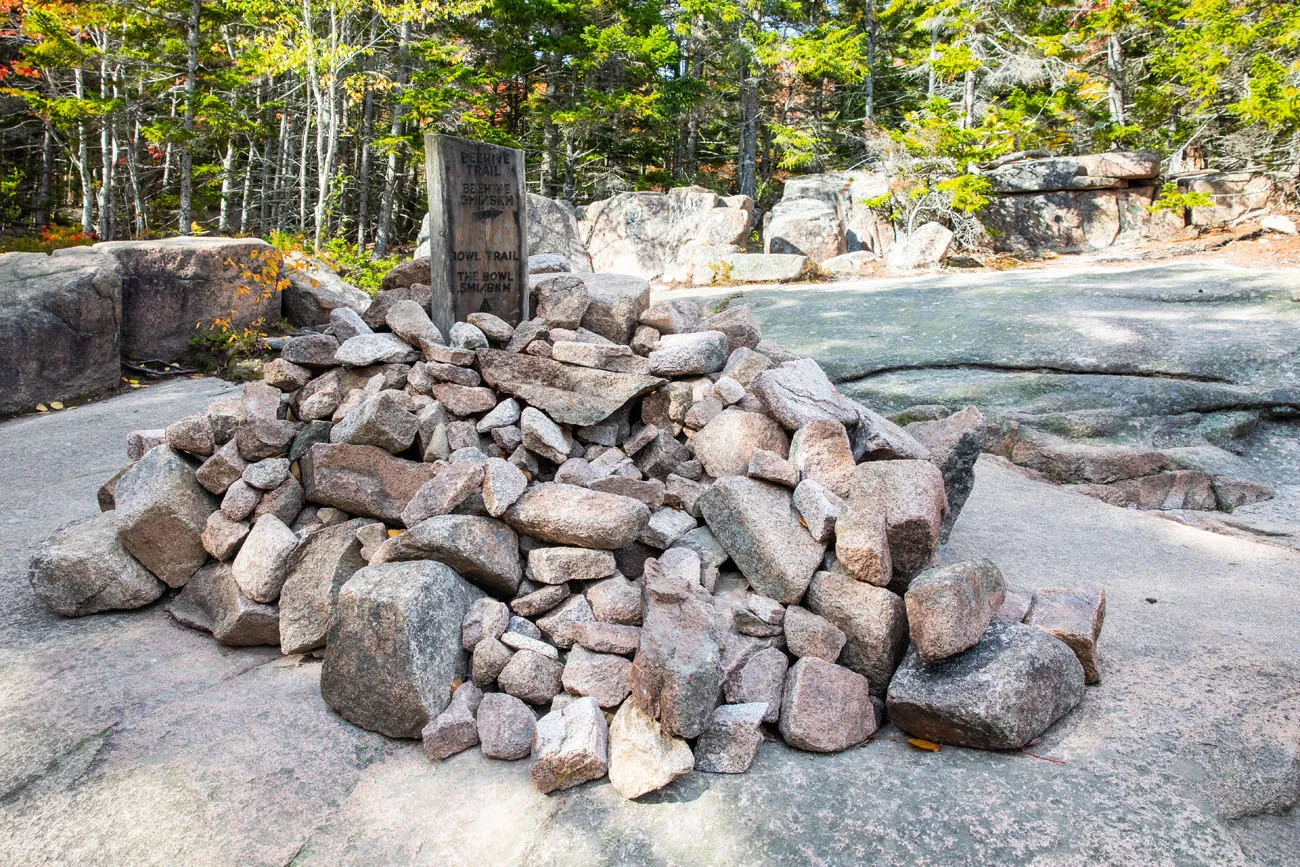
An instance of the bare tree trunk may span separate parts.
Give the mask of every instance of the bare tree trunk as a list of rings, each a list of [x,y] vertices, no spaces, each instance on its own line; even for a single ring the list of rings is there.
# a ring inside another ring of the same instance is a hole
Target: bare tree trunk
[[[239,225],[240,234],[250,235],[251,190],[253,173],[258,159],[258,155],[254,139],[250,135],[248,146],[248,155],[246,161],[241,198]],[[265,196],[265,187],[263,187],[263,196]]]
[[[930,20],[930,45],[927,63],[928,73],[927,98],[934,98],[937,91],[937,74],[935,62],[939,57],[937,46],[939,32],[941,25],[937,18]]]
[[[187,60],[186,67],[184,127],[185,138],[182,144],[180,159],[180,184],[178,226],[179,234],[190,235],[193,221],[192,194],[192,138],[194,130],[194,108],[198,59],[198,47],[202,0],[191,0],[187,39]]]
[[[546,56],[545,86],[546,92],[543,108],[543,148],[541,169],[542,181],[541,194],[553,199],[559,194],[561,186],[559,161],[560,135],[553,117],[559,100],[560,82],[562,71],[562,58],[553,44]],[[549,27],[548,34],[552,40],[558,40],[563,33],[561,25],[553,22]]]
[[[128,176],[131,187],[132,205],[134,212],[135,234],[137,238],[143,238],[147,233],[148,227],[139,167],[139,151],[140,125],[136,105],[129,100],[129,86],[126,90],[128,98],[127,113],[127,162]],[[143,93],[142,82],[137,81],[137,91]]]
[[[1125,78],[1123,48],[1118,34],[1112,34],[1107,41],[1107,53],[1106,57],[1108,86],[1108,105],[1111,122],[1122,126],[1126,121],[1125,98]]]
[[[875,94],[874,90],[875,66],[875,55],[877,44],[878,24],[876,10],[877,0],[868,0],[867,7],[867,39],[866,74],[864,78],[864,124],[868,126],[874,124],[875,116]]]
[[[79,119],[77,123],[78,137],[78,155],[76,159],[81,189],[82,205],[81,225],[83,234],[91,234],[94,230],[94,204],[93,183],[89,165],[88,126],[84,119]],[[74,71],[74,93],[78,100],[84,99],[84,70],[77,67]]]
[[[113,145],[113,114],[110,110],[100,118],[101,180],[98,198],[99,221],[98,233],[101,240],[108,241],[114,240],[114,229],[113,220],[115,209],[113,181],[114,162]],[[107,57],[109,47],[107,27],[103,33],[103,47],[104,55],[101,59],[100,78],[100,99],[105,102],[109,100],[110,80]]]
[[[305,115],[299,163],[299,174],[298,231],[304,231],[307,225],[306,218],[307,187],[308,173],[307,165],[312,119],[310,108],[309,107]]]
[[[227,146],[222,165],[222,180],[218,227],[218,234],[225,235],[229,233],[231,224],[230,220],[231,200],[233,193],[233,175],[235,156],[234,137],[227,139]]]
[[[688,115],[683,166],[683,173],[689,180],[694,181],[698,173],[698,152],[701,115],[698,105],[693,105]],[[699,81],[703,78],[704,58],[699,32],[703,29],[703,16],[695,16],[690,35],[691,55],[688,75],[695,81]]]
[[[970,129],[975,126],[975,71],[967,70],[964,77],[962,112],[962,128]]]
[[[758,78],[751,77],[749,65],[742,67],[742,79],[740,87],[741,105],[741,134],[737,172],[739,194],[756,198],[757,174],[758,98]]]
[[[357,255],[363,255],[368,235],[370,184],[372,150],[370,145],[374,131],[375,100],[373,92],[368,85],[365,89],[360,151],[360,165],[358,171],[358,196],[356,234]],[[374,29],[372,25],[372,43],[374,40]]]
[[[394,149],[389,152],[385,173],[385,179],[372,255],[375,260],[387,256],[400,163],[400,154]],[[403,21],[400,27],[396,76],[398,86],[393,93],[395,98],[390,135],[394,139],[402,135],[404,127],[402,118],[404,107],[400,102],[401,92],[406,83],[407,69],[407,53],[411,30],[409,22]]]
[[[44,130],[42,150],[42,163],[37,196],[35,218],[36,228],[41,228],[49,224],[53,205],[52,199],[53,173],[56,156],[55,149],[55,141],[53,132],[47,120]]]

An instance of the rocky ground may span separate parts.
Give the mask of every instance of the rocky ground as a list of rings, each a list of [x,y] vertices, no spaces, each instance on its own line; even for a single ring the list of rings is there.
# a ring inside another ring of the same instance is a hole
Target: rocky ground
[[[1163,514],[1230,532],[1244,532],[1294,546],[1300,545],[1300,425],[1300,272],[1293,268],[1246,268],[1224,262],[1183,260],[1163,264],[1121,265],[1062,263],[1036,269],[794,286],[690,290],[707,307],[739,292],[754,308],[768,338],[817,358],[846,393],[891,414],[925,406],[978,406],[1000,432],[1063,437],[1083,444],[1160,451],[1173,467],[1261,482],[1274,487],[1275,498],[1225,511],[1174,510]]]
[[[994,458],[981,459],[977,483],[942,555],[945,561],[990,555],[1016,587],[1100,582],[1109,592],[1100,684],[1088,688],[1083,703],[1026,755],[962,750],[916,751],[890,726],[865,746],[823,757],[767,743],[746,776],[695,775],[639,802],[626,802],[605,781],[546,797],[532,789],[526,763],[494,762],[474,750],[432,765],[417,742],[395,742],[346,724],[319,699],[319,664],[268,648],[232,650],[176,623],[161,606],[66,621],[46,611],[26,583],[26,561],[40,537],[71,518],[96,512],[94,490],[121,465],[124,435],[196,412],[226,388],[219,381],[186,379],[68,412],[0,425],[1,552],[0,689],[0,863],[157,864],[524,863],[717,864],[744,863],[951,863],[1282,864],[1300,844],[1294,809],[1300,787],[1300,652],[1294,640],[1300,556],[1284,548],[1203,532],[1034,481]]]

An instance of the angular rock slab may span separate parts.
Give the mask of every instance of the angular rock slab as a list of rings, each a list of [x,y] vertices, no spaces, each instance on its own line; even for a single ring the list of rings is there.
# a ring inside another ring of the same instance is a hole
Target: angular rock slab
[[[419,463],[397,458],[377,447],[340,444],[318,444],[311,447],[301,460],[302,482],[307,500],[313,503],[335,507],[351,514],[379,519],[390,525],[400,525],[402,511],[419,488],[437,474],[439,467],[431,463]]]
[[[792,666],[787,676],[782,701],[780,732],[788,745],[801,749],[818,752],[836,752],[863,742],[876,731],[875,712],[871,702],[868,680],[858,673],[816,657],[805,657]]]
[[[615,715],[609,730],[610,745],[609,776],[612,785],[624,798],[633,799],[664,787],[680,776],[690,773],[694,766],[694,757],[686,740],[663,733],[658,722],[643,712],[634,701],[626,701]]]
[[[277,606],[255,602],[241,591],[228,564],[214,562],[206,565],[194,575],[168,607],[169,613],[179,622],[190,627],[210,632],[219,643],[237,647],[279,644],[279,620]]]
[[[117,513],[106,511],[65,525],[44,540],[30,562],[28,577],[34,592],[50,609],[65,617],[76,617],[109,610],[137,608],[150,603],[163,594],[167,587],[129,554],[119,541]]]
[[[483,693],[473,682],[465,682],[456,688],[447,707],[422,730],[421,737],[425,751],[432,759],[443,760],[479,743],[475,714],[483,698]]]
[[[537,722],[530,776],[534,786],[543,793],[567,789],[604,776],[609,769],[609,729],[605,717],[593,698],[578,698],[559,710],[552,711]]]
[[[1075,588],[1043,588],[1035,592],[1024,620],[1026,624],[1038,627],[1055,636],[1071,648],[1083,667],[1086,683],[1095,683],[1100,681],[1097,654],[1097,647],[1105,615],[1105,590],[1100,585]]]
[[[562,545],[611,550],[621,548],[635,541],[645,529],[650,519],[649,508],[639,500],[560,483],[544,483],[530,488],[505,512],[504,519],[518,531],[544,541]]]
[[[931,663],[957,654],[976,644],[1004,601],[1005,587],[1000,570],[988,559],[961,562],[925,571],[912,580],[904,597],[910,637],[913,647],[924,662]]]
[[[376,553],[371,562],[376,563],[436,559],[454,568],[466,578],[496,596],[511,597],[518,589],[523,573],[518,550],[518,539],[514,531],[500,520],[472,515],[441,515],[425,520],[403,533],[387,540]]]
[[[721,638],[711,599],[698,583],[672,598],[654,591],[667,580],[661,565],[656,560],[646,560],[646,606],[639,647],[632,665],[630,679],[632,698],[646,714],[659,721],[665,733],[688,738],[697,737],[707,724],[718,699],[721,682]],[[698,557],[687,549],[676,549],[694,557],[698,572]]]
[[[327,650],[321,674],[321,693],[327,703],[347,720],[363,728],[392,737],[416,738],[431,718],[442,712],[449,702],[453,681],[466,679],[467,657],[461,646],[461,625],[471,603],[483,593],[445,564],[429,560],[368,566],[358,571],[339,591],[335,622],[327,638]]]
[[[536,718],[533,712],[522,700],[504,693],[491,693],[484,696],[478,707],[477,718],[478,736],[483,754],[490,758],[513,761],[527,757],[531,752],[536,730]]]
[[[798,604],[821,562],[825,548],[810,535],[793,508],[791,491],[783,487],[742,476],[729,476],[716,481],[700,499],[700,508],[708,527],[755,590],[784,604]]]
[[[695,770],[703,772],[736,774],[745,772],[752,765],[763,739],[761,726],[767,706],[764,702],[724,705],[715,709],[708,726],[697,740],[694,751],[695,761]]]
[[[909,734],[936,742],[983,749],[1019,749],[1034,739],[1077,705],[1084,695],[1084,670],[1067,645],[1036,627],[994,621],[974,648],[927,666],[914,651],[910,652],[890,682],[887,703],[890,721]]]
[[[973,488],[975,479],[974,468],[976,460],[984,447],[987,436],[984,416],[976,407],[969,406],[942,419],[909,423],[904,429],[930,451],[932,460],[940,470],[943,478],[948,502],[948,509],[941,524],[940,541],[946,542],[954,524]]]
[[[856,485],[850,499],[861,498],[882,504],[884,508],[890,559],[895,576],[906,579],[931,565],[939,542],[940,529],[947,506],[942,474],[934,464],[921,460],[886,460],[860,464],[856,472]]]
[[[645,375],[612,372],[565,364],[526,354],[484,349],[476,352],[480,371],[487,384],[500,391],[517,397],[543,412],[556,422],[578,426],[590,426],[602,422],[630,400],[664,385],[664,379]]]
[[[180,587],[208,558],[202,539],[208,516],[219,507],[216,499],[197,482],[194,468],[177,452],[166,446],[157,446],[149,451],[119,479],[115,492],[119,539],[128,552],[155,575],[171,587]]]
[[[764,450],[784,459],[789,449],[789,440],[779,425],[761,413],[729,408],[717,415],[700,429],[691,440],[691,449],[707,473],[714,478],[733,475],[745,476],[755,452]]]
[[[358,530],[375,522],[360,518],[314,531],[303,538],[289,557],[287,577],[280,594],[280,644],[283,653],[301,653],[324,646],[327,635],[334,618],[334,611],[339,589],[359,570],[367,565],[361,554],[361,544],[357,537]]]

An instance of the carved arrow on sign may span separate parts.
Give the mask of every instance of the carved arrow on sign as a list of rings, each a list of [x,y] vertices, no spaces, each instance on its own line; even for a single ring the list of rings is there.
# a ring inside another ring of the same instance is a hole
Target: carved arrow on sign
[[[503,211],[496,209],[487,209],[473,212],[473,217],[480,220],[490,219],[501,215]]]

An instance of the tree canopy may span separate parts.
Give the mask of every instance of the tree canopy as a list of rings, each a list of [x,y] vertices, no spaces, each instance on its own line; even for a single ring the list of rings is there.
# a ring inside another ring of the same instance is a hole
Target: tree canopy
[[[105,239],[191,232],[303,234],[310,243],[342,245],[377,257],[411,236],[423,212],[422,135],[442,131],[525,149],[531,190],[581,203],[622,191],[693,183],[770,202],[790,174],[873,165],[895,153],[933,162],[958,185],[968,166],[1019,151],[1078,153],[1121,147],[1157,149],[1169,155],[1172,166],[1296,171],[1300,161],[1300,4],[1289,0],[481,0],[0,0],[0,100],[0,235],[77,231]]]

